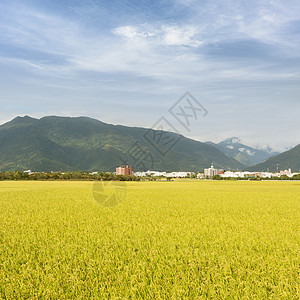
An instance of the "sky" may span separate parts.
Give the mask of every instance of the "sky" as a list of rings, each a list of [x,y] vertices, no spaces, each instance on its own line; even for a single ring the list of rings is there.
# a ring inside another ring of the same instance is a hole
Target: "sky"
[[[195,140],[219,142],[227,138],[237,136],[246,144],[259,147],[271,146],[274,150],[283,151],[300,143],[300,0],[239,0],[155,0],[114,0],[0,0],[0,124],[4,123],[17,116],[29,115],[38,118],[49,115],[70,116],[88,116],[107,123],[141,127],[153,127],[162,117],[178,132]],[[185,129],[169,111],[187,91],[207,112],[191,122],[190,127]]]

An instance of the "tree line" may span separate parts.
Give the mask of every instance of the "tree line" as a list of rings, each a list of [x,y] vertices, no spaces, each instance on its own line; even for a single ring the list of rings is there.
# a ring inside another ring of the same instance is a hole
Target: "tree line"
[[[144,177],[140,177],[132,175],[118,175],[108,172],[101,172],[93,173],[81,171],[69,172],[37,172],[31,173],[19,171],[7,171],[5,172],[0,172],[0,181],[7,180],[81,180],[92,181],[96,180],[109,181],[141,181],[139,180],[155,181],[161,179],[160,177],[156,178],[151,176]],[[211,178],[214,180],[300,180],[300,173],[291,177],[286,176],[288,175],[283,175],[279,177],[263,178],[258,177],[244,178],[226,178],[216,175]],[[165,180],[169,181],[173,179],[169,177]],[[195,174],[192,178],[196,178]]]
[[[62,173],[58,172],[49,172],[51,173],[43,172],[38,172],[30,173],[18,171],[8,171],[6,172],[0,172],[0,181],[7,180],[83,180],[90,181],[94,180],[111,181],[139,181],[140,179],[139,177],[132,175],[116,175],[112,173],[106,172],[93,173],[80,171],[72,172],[66,172]]]

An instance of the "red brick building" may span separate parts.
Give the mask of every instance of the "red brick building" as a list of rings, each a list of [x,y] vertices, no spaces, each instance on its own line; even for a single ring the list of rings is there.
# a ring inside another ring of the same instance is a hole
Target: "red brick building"
[[[132,168],[128,165],[123,165],[121,166],[116,168],[116,175],[132,175]]]

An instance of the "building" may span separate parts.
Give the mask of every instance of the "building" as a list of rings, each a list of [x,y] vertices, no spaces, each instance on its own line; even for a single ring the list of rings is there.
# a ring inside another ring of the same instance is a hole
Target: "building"
[[[132,168],[128,165],[123,165],[121,166],[116,168],[116,175],[132,175]]]
[[[197,176],[198,179],[204,179],[205,177],[204,173],[198,173]]]
[[[207,169],[204,169],[204,176],[207,178],[211,178],[216,175],[218,175],[219,170],[214,168],[214,167],[212,164],[211,167]]]
[[[135,172],[134,175],[140,177],[144,177],[148,176],[155,177],[180,178],[188,178],[192,177],[195,173],[196,172],[186,172],[182,171],[176,172],[155,171],[147,170],[149,171],[143,172]]]
[[[285,175],[289,177],[293,176],[292,175],[292,170],[291,169],[287,169],[289,170],[280,171],[280,176]]]

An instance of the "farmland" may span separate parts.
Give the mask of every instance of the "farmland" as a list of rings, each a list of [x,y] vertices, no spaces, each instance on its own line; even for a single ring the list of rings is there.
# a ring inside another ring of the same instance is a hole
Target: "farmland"
[[[208,298],[253,299],[299,299],[299,258],[300,182],[222,182],[211,181],[163,182],[126,182],[127,196],[118,206],[110,208],[102,207],[93,197],[93,182],[40,182],[10,181],[0,183],[0,299],[32,298],[73,299],[204,299]],[[111,185],[106,192],[114,191]]]

